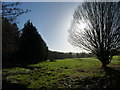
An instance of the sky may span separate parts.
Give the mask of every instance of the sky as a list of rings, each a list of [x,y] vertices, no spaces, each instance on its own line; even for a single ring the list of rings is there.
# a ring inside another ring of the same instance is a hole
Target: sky
[[[24,14],[18,17],[18,22],[19,20],[18,27],[20,29],[22,29],[25,23],[29,20],[30,20],[37,29],[39,33],[42,37],[46,43],[49,49],[50,50],[54,51],[67,52],[83,52],[84,50],[78,48],[71,45],[68,41],[68,31],[71,25],[71,21],[72,21],[73,14],[75,10],[78,6],[79,5],[81,5],[81,2],[25,2],[20,5],[20,6],[23,10],[27,9],[31,10],[31,12]]]

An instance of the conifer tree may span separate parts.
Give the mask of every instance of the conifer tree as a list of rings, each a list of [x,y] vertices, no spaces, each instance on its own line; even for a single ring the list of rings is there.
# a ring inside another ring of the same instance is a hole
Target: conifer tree
[[[26,25],[25,23],[23,30],[22,28],[22,33],[20,38],[21,40],[21,52],[23,59],[23,60],[33,62],[44,61],[46,59],[47,55],[47,47],[44,41],[40,35],[37,31],[36,27],[34,27],[32,23],[29,21],[27,21]]]
[[[2,24],[2,53],[3,63],[6,62],[10,61],[11,63],[11,60],[15,59],[16,55],[19,51],[19,44],[18,46],[19,42],[19,34],[17,26],[14,22],[14,24],[11,24],[7,19],[3,19]]]

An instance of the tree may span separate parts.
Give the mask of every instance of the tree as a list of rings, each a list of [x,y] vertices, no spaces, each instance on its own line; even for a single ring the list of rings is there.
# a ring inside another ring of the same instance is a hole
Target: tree
[[[111,62],[112,57],[120,50],[120,2],[85,2],[75,10],[73,17],[73,21],[71,25],[71,27],[69,31],[69,39],[68,39],[71,44],[75,46],[79,47],[91,52],[96,55],[98,59],[102,62],[102,66],[104,67]],[[82,28],[81,24],[85,24],[87,26],[82,29],[81,26]]]
[[[24,10],[18,7],[21,3],[19,2],[10,2],[12,3],[8,2],[10,3],[2,2],[2,18],[7,18],[9,21],[14,22],[12,21],[16,20],[16,18],[22,14],[29,12],[31,10],[25,9],[27,10]]]
[[[2,22],[2,53],[3,63],[7,62],[11,62],[11,60],[15,59],[16,56],[19,51],[19,34],[17,26],[14,22],[14,24],[11,24],[7,19],[3,19]]]
[[[6,62],[10,62],[14,60],[14,59],[18,60],[20,58],[16,58],[19,56],[19,32],[17,26],[17,24],[15,22],[16,18],[20,15],[24,13],[26,13],[30,11],[31,10],[23,10],[18,7],[19,4],[20,6],[20,3],[16,2],[9,3],[3,2],[2,3],[2,22],[1,20],[2,24],[2,55],[3,63]]]
[[[23,59],[23,60],[31,62],[31,61],[34,62],[39,61],[43,61],[47,59],[47,47],[44,41],[40,35],[37,31],[36,27],[34,27],[32,23],[29,21],[24,25],[24,29],[23,27],[22,32],[20,39],[21,39],[21,52]]]

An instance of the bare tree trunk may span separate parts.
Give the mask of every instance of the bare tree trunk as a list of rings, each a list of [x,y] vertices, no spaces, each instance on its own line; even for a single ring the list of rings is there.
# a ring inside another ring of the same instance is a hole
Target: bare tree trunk
[[[107,63],[106,62],[102,62],[102,67],[106,67]]]
[[[105,58],[100,58],[99,60],[101,61],[102,65],[102,67],[105,67],[103,68],[108,67],[106,66],[110,63],[111,59],[107,58],[103,57]]]

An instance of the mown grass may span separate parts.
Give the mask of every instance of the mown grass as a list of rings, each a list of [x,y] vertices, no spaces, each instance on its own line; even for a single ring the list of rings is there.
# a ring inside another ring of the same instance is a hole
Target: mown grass
[[[9,82],[18,84],[25,85],[27,88],[32,89],[43,89],[67,88],[90,88],[93,83],[96,85],[95,82],[98,79],[96,78],[100,78],[106,76],[106,72],[101,68],[101,64],[100,61],[93,58],[70,58],[72,59],[68,59],[56,60],[55,62],[51,62],[49,61],[43,62],[36,64],[31,64],[26,66],[3,69],[3,79],[9,81]],[[112,68],[119,67],[120,65],[120,63],[112,61],[109,67],[114,67]],[[115,56],[114,58],[116,61],[117,56]]]

